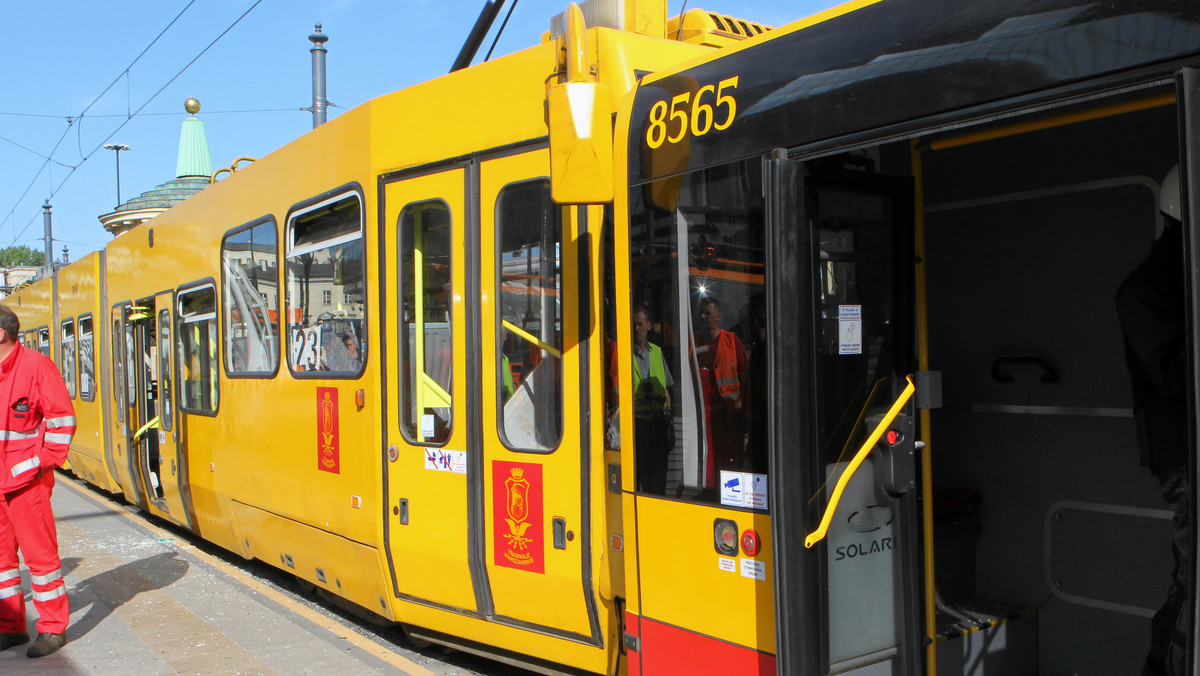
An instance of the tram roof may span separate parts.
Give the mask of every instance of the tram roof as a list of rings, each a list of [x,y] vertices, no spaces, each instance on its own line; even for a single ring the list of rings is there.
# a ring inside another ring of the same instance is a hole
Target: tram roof
[[[964,110],[985,116],[989,104],[1027,100],[1101,81],[1106,88],[1168,76],[1183,60],[1200,54],[1200,4],[1192,0],[992,0],[986,3],[957,0],[882,0],[816,23],[806,20],[782,28],[732,52],[716,54],[689,68],[648,77],[636,94],[631,120],[629,170],[631,183],[788,147],[832,145],[865,133],[901,132],[919,120],[925,128],[939,116],[962,115]],[[729,127],[651,150],[646,144],[646,131],[652,105],[738,75],[736,95],[737,115]]]

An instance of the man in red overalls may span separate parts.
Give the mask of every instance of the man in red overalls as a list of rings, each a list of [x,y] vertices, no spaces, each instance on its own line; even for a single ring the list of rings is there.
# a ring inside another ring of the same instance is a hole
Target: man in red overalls
[[[742,342],[734,333],[720,328],[722,318],[721,305],[715,297],[708,296],[701,300],[698,309],[701,324],[700,329],[693,337],[692,357],[698,369],[703,392],[709,450],[706,466],[705,488],[716,488],[720,470],[746,470],[744,437],[745,421],[743,410],[742,385],[748,369],[748,357]]]
[[[23,555],[31,576],[33,603],[39,614],[37,638],[27,651],[27,657],[41,657],[55,652],[65,644],[69,614],[65,583],[60,567],[56,530],[50,502],[54,481],[54,469],[64,463],[76,424],[73,409],[65,384],[53,361],[41,354],[18,345],[19,320],[10,308],[0,305],[0,651],[29,641],[19,568],[18,549]]]

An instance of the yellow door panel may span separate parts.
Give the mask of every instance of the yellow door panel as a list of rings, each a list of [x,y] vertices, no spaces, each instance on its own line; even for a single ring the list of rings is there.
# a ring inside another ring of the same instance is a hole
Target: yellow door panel
[[[486,535],[486,562],[495,616],[537,624],[590,641],[596,636],[591,576],[586,571],[590,527],[580,506],[587,481],[581,462],[585,454],[579,427],[569,422],[582,419],[580,395],[587,387],[581,380],[578,344],[578,259],[573,219],[561,217],[575,212],[549,202],[549,155],[545,149],[483,162],[480,171],[480,209],[482,372],[484,531]],[[553,219],[561,219],[560,246],[553,243]]]
[[[110,434],[112,439],[114,464],[125,498],[133,504],[143,504],[143,496],[136,477],[135,462],[136,454],[131,450],[130,437],[137,427],[130,429],[131,393],[127,371],[132,351],[126,326],[125,315],[129,306],[127,302],[112,306],[109,321],[111,347],[112,391],[114,415],[110,417]]]
[[[184,527],[192,527],[188,506],[185,502],[183,487],[187,478],[186,463],[181,452],[179,426],[173,401],[174,389],[174,351],[173,312],[174,292],[165,292],[155,297],[157,378],[155,390],[158,396],[154,413],[159,421],[158,427],[148,432],[158,436],[158,464],[157,475],[162,487],[162,501],[168,519]]]
[[[465,329],[463,298],[465,272],[462,258],[464,225],[464,170],[460,168],[386,184],[384,191],[384,272],[388,294],[386,337],[387,371],[387,442],[390,453],[385,475],[387,502],[387,544],[395,594],[460,609],[477,610],[468,557],[468,509],[466,379],[450,375],[464,373]],[[434,257],[429,247],[444,248],[446,227],[455,253],[451,260]],[[425,288],[427,282],[440,288]]]
[[[638,496],[637,501],[637,536],[642,616],[763,652],[775,653],[773,552],[770,540],[770,518],[767,514],[736,511],[709,506]],[[724,556],[715,547],[718,519],[733,524],[734,551]],[[759,536],[760,550],[753,556],[747,556],[740,546],[741,535],[751,529]]]

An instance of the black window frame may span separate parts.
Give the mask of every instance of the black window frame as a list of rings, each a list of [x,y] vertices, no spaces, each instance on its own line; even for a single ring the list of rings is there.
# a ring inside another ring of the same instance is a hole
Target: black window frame
[[[225,244],[229,237],[269,223],[274,228],[276,267],[275,275],[276,287],[276,317],[272,324],[276,331],[277,340],[275,348],[275,360],[274,369],[270,371],[231,371],[227,359],[231,356],[229,346],[223,344],[222,366],[226,377],[232,379],[273,379],[280,371],[281,362],[287,357],[284,353],[285,338],[281,325],[283,317],[283,267],[280,263],[280,230],[276,218],[271,214],[253,220],[224,232],[221,241],[221,298],[224,302],[227,285],[226,272],[223,259]],[[226,304],[222,302],[221,321],[221,336],[223,341],[231,333],[227,321]]]
[[[214,324],[217,330],[216,343],[219,352],[222,347],[222,340],[220,318],[221,309],[217,283],[214,278],[209,277],[178,287],[175,292],[172,311],[173,323],[173,350],[179,346],[182,340],[182,333],[180,328],[190,322],[184,322],[181,310],[183,297],[191,293],[195,293],[207,287],[211,289],[214,296]],[[175,385],[177,404],[176,412],[215,418],[219,413],[221,400],[220,385],[222,369],[220,365],[223,355],[217,354],[217,367],[213,369],[214,377],[216,404],[211,410],[192,408],[185,405],[186,400],[182,395],[181,383],[186,382],[183,372],[184,365],[177,352],[175,362]]]
[[[364,191],[358,182],[350,182],[314,197],[295,204],[287,212],[282,230],[283,237],[279,268],[281,299],[280,303],[281,329],[283,334],[281,362],[286,362],[290,375],[297,379],[345,380],[349,381],[361,379],[366,370],[368,360],[372,351],[369,316],[370,312],[369,282],[370,274],[368,263],[369,255],[368,241],[367,204]],[[288,296],[288,278],[286,268],[291,257],[293,248],[293,224],[296,219],[306,213],[349,197],[357,198],[359,206],[359,240],[362,244],[363,308],[358,339],[359,366],[357,371],[297,371],[291,361],[292,338],[289,323],[285,319],[292,308],[291,300]]]

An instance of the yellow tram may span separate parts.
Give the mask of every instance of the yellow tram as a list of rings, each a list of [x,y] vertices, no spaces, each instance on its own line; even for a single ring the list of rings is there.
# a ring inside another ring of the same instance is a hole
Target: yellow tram
[[[1200,9],[1188,0],[1143,2],[858,0],[776,30],[696,10],[668,21],[662,2],[592,0],[560,17],[541,45],[366,102],[7,300],[23,319],[25,344],[51,349],[77,395],[80,426],[69,460],[75,474],[244,557],[261,559],[429,640],[515,662],[544,672],[761,674],[1102,673],[1139,670],[1154,613],[1169,582],[1172,523],[1150,474],[1137,467],[1137,437],[1112,295],[1164,226],[1157,209],[1162,175],[1180,163],[1188,260],[1195,260],[1200,167]],[[1194,334],[1199,281],[1191,265],[1184,318]],[[1195,427],[1195,353],[1189,347],[1187,384]],[[1195,622],[1185,633],[1187,660],[1195,661]]]

